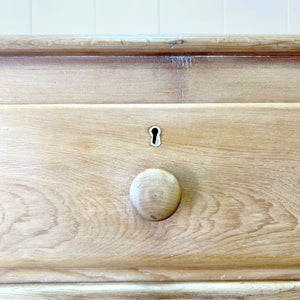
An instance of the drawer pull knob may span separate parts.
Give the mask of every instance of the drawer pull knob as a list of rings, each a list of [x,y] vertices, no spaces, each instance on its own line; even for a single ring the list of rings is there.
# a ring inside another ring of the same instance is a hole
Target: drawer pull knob
[[[130,193],[130,198],[134,208],[139,215],[148,220],[154,221],[158,221],[166,219],[176,211],[181,199],[181,189],[177,178],[171,173],[163,169],[156,169],[148,169],[137,175],[131,184]]]

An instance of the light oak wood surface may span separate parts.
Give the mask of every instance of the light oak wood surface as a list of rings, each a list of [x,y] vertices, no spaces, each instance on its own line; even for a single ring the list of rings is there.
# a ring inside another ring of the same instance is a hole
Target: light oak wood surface
[[[99,267],[85,268],[62,267],[54,268],[51,267],[39,268],[34,267],[30,268],[0,268],[0,283],[34,283],[38,282],[45,283],[50,283],[67,282],[71,283],[82,282],[102,282],[147,281],[159,280],[160,282],[171,281],[207,281],[216,280],[220,281],[233,280],[241,281],[252,280],[299,280],[300,268],[288,266],[267,267],[262,264],[260,266],[252,267],[224,267],[223,265],[211,267],[207,267],[201,268],[197,267],[193,268],[174,267],[170,266],[166,267],[138,268],[127,268],[123,265],[118,268],[97,268]]]
[[[106,55],[164,55],[169,54],[180,55],[195,54],[202,55],[300,55],[300,40],[299,35],[269,35],[263,36],[259,35],[239,36],[241,35],[204,36],[188,36],[184,35],[162,36],[157,36],[153,35],[149,36],[142,35],[142,36],[82,36],[78,35],[68,36],[53,36],[23,35],[16,36],[11,35],[7,36],[2,36],[0,40],[0,55]]]
[[[6,104],[51,103],[80,103],[84,104],[99,103],[172,103],[245,102],[300,102],[300,56],[290,57],[252,57],[172,56],[102,57],[37,57],[33,56],[25,57],[18,57],[1,57],[0,64],[0,103]]]
[[[0,116],[0,299],[72,299],[77,298],[156,299],[300,299],[300,268],[300,234],[299,229],[300,201],[300,71],[300,36],[175,36],[163,37],[39,36],[1,36],[0,41],[0,105]],[[177,176],[182,186],[182,204],[174,215],[160,222],[150,222],[137,215],[130,203],[129,192],[131,183],[140,172],[153,167],[166,169]],[[151,125],[159,125],[162,129],[160,147],[151,147],[149,131]],[[218,103],[214,104],[189,104],[185,103]]]
[[[251,299],[259,300],[268,299],[289,300],[300,299],[300,282],[294,281],[289,282],[279,281],[277,282],[192,282],[187,283],[181,282],[163,283],[159,282],[139,283],[103,283],[93,284],[89,283],[71,284],[22,284],[0,285],[0,297],[3,299],[83,299],[159,299]]]
[[[300,104],[268,104],[104,105],[0,105],[0,202],[1,230],[0,264],[4,273],[29,268],[37,269],[106,268],[119,274],[118,281],[130,276],[132,280],[139,280],[139,269],[154,269],[150,279],[162,280],[159,269],[166,269],[165,273],[194,271],[198,274],[215,269],[252,269],[248,275],[255,277],[256,268],[281,269],[281,275],[288,274],[286,279],[299,278],[300,240],[299,228],[300,132]],[[163,222],[150,222],[142,219],[134,211],[130,203],[129,190],[132,181],[139,172],[152,167],[164,168],[170,171],[179,179],[182,189],[182,202],[176,214]],[[161,126],[162,146],[151,147],[148,129],[153,125]],[[248,279],[245,272],[243,279]]]

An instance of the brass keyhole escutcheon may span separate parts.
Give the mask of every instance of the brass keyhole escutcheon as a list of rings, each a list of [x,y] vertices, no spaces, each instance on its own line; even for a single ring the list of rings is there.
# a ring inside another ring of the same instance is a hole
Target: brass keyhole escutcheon
[[[153,126],[149,128],[149,133],[151,138],[150,141],[151,146],[156,147],[160,146],[161,144],[161,139],[160,135],[161,133],[161,129],[157,126]]]

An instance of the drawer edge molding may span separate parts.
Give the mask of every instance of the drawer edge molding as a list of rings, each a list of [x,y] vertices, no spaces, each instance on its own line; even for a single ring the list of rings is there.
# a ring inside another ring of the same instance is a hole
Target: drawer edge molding
[[[265,281],[280,280],[284,281],[293,280],[300,280],[300,267],[265,268],[228,268],[224,267],[216,268],[171,268],[127,268],[123,269],[113,268],[26,268],[4,268],[0,269],[0,284],[39,283],[65,283],[88,282],[92,283],[101,282],[122,282],[126,281],[135,282],[146,282],[157,281],[161,282],[192,281],[217,281],[221,282],[232,281],[249,281],[258,280]]]
[[[128,297],[138,299],[151,296],[151,299],[160,299],[163,297],[181,299],[221,299],[218,297],[232,297],[252,299],[252,297],[256,299],[283,299],[295,299],[300,296],[300,281],[248,282],[243,282],[175,282],[163,283],[159,282],[139,283],[126,282],[120,283],[77,283],[69,284],[65,283],[61,284],[18,284],[0,285],[0,297],[9,297],[9,299],[41,299],[53,299],[53,297],[63,299],[69,299],[75,297],[85,297],[89,298],[106,297],[114,297],[114,299],[123,299]]]
[[[292,103],[279,102],[277,103],[270,102],[260,103],[244,103],[239,103],[162,103],[156,103],[152,104],[146,103],[124,104],[61,104],[57,103],[37,104],[0,104],[0,108],[9,109],[23,110],[40,109],[103,109],[120,109],[124,110],[141,109],[160,109],[164,110],[173,109],[207,109],[270,109],[300,109],[300,102]]]

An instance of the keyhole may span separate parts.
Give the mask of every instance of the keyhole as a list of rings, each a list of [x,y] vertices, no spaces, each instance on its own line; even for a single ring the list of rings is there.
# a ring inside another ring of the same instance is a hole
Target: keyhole
[[[152,128],[152,143],[155,144],[156,144],[157,135],[158,133],[158,129],[156,128]]]
[[[149,128],[149,133],[151,137],[150,144],[155,147],[157,147],[161,145],[161,141],[160,137],[161,129],[157,126],[153,126]]]

